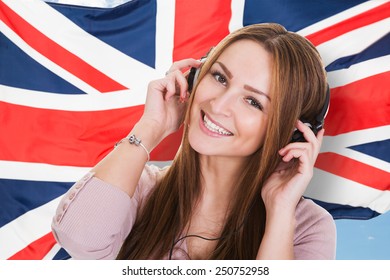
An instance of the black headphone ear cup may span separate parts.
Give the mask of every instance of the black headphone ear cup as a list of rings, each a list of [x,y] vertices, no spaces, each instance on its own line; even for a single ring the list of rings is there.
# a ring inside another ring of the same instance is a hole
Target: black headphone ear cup
[[[203,64],[206,60],[208,55],[212,49],[210,49],[210,51],[203,57],[199,60],[202,62],[202,65],[198,68],[193,67],[191,68],[187,78],[188,86],[188,91],[191,93],[194,86],[198,77]]]
[[[315,135],[323,128],[324,121],[330,106],[330,89],[328,84],[327,86],[326,97],[324,106],[321,111],[319,115],[317,115],[316,119],[316,123],[313,125],[308,122],[304,120],[300,120],[312,130]],[[302,132],[301,132],[297,129],[294,130],[290,143],[291,142],[306,142]]]
[[[196,79],[199,73],[199,70],[200,69],[192,67],[194,68],[191,68],[189,73],[187,77],[188,86],[188,90],[191,94],[194,85],[196,81]]]
[[[298,142],[306,142],[306,141],[302,133],[303,132],[300,132],[297,128],[296,131],[295,129],[291,138],[291,143]]]
[[[302,132],[295,128],[290,142],[306,142],[306,140]],[[317,131],[313,130],[313,126],[309,123],[308,122],[304,122],[304,124],[310,128],[314,133],[315,134],[317,134]]]

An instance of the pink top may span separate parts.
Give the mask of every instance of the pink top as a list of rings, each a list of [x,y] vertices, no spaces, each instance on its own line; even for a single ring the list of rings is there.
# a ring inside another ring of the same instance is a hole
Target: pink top
[[[138,205],[142,200],[155,185],[158,178],[162,175],[164,171],[155,166],[146,165],[135,193],[131,198],[123,191],[95,177],[93,173],[86,174],[82,179],[75,183],[63,197],[58,207],[52,222],[52,229],[57,242],[75,259],[115,259],[124,240],[130,232],[135,221]],[[294,240],[294,251],[296,259],[335,259],[336,230],[334,221],[329,213],[309,199],[302,199],[297,206],[296,213],[296,226]],[[188,259],[186,241],[177,244],[178,249],[173,252],[172,259]]]

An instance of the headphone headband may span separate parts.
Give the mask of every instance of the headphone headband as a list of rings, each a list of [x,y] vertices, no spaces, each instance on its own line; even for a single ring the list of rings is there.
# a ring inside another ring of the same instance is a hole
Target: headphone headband
[[[188,90],[191,94],[191,92],[196,81],[199,75],[200,70],[202,66],[202,65],[198,68],[194,68],[196,67],[191,68],[187,78],[188,84]],[[215,47],[211,47],[209,51],[202,57],[201,57],[199,61],[203,64],[206,60],[208,56],[214,48]]]
[[[321,113],[316,117],[317,125],[318,123],[316,130],[317,128],[317,132],[323,128],[323,124],[326,116],[329,110],[330,100],[330,91],[329,84],[327,84],[326,98],[325,101],[324,108],[323,106]]]

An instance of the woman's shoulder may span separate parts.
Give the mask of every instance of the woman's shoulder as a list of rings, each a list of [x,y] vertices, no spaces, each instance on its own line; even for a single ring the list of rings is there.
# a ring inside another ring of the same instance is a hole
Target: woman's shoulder
[[[331,215],[328,211],[316,203],[312,200],[307,198],[301,198],[297,206],[296,211],[295,217],[296,217],[297,226],[312,226],[319,223],[326,221],[332,223],[334,223],[333,217]]]
[[[305,211],[309,209],[315,211],[316,214],[325,215],[330,215],[329,212],[318,204],[315,203],[312,199],[308,198],[302,197],[299,202],[297,206],[297,210],[298,212]]]
[[[336,228],[334,220],[330,213],[325,209],[310,199],[302,198],[298,204],[296,210],[296,226],[294,240],[296,254],[298,259],[335,259],[336,237]]]

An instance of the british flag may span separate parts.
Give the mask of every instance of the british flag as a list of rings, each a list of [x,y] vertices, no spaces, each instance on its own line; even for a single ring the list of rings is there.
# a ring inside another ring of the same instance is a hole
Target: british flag
[[[258,22],[276,22],[306,37],[316,45],[324,60],[331,89],[331,105],[326,121],[326,136],[316,165],[314,178],[305,194],[327,209],[336,218],[368,219],[386,212],[390,207],[390,1],[332,0],[307,1],[228,0],[133,0],[112,8],[103,8],[47,3],[40,0],[0,0],[0,249],[0,259],[60,259],[69,257],[56,243],[50,229],[51,220],[60,199],[67,189],[110,151],[117,140],[125,136],[142,114],[147,85],[150,80],[163,76],[173,61],[189,57],[199,58],[226,35],[239,27]],[[151,160],[161,164],[172,159],[180,143],[180,132],[169,137],[152,152]]]

